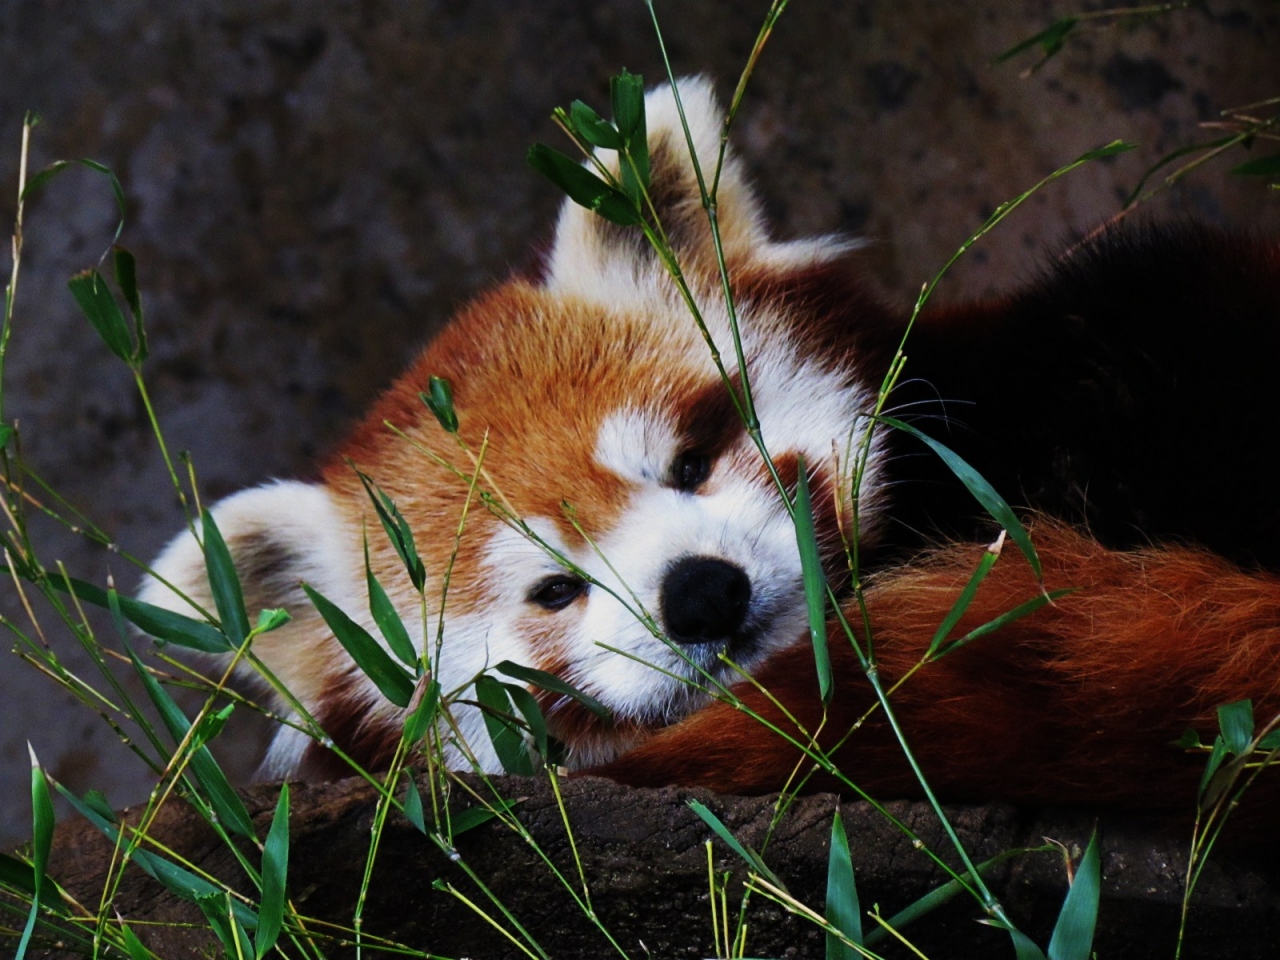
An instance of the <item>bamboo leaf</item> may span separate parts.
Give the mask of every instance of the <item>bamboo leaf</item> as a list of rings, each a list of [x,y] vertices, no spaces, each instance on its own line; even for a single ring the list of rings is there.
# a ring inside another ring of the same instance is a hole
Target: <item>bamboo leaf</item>
[[[452,815],[450,821],[451,835],[455,837],[479,826],[518,804],[521,799],[508,799],[494,804],[492,809],[484,806],[476,806]]]
[[[199,781],[203,794],[220,822],[233,832],[250,839],[256,839],[251,819],[243,804],[206,746],[199,743],[197,737],[193,737],[188,747],[190,755],[190,767]],[[191,725],[189,719],[144,666],[132,649],[127,649],[130,660],[148,695],[174,741],[180,744],[186,737]]]
[[[1005,536],[1002,530],[1001,536],[986,550],[966,585],[937,629],[926,653],[926,658],[933,658],[961,617],[971,604],[981,583],[990,571],[999,557],[1001,547]]]
[[[212,625],[127,596],[117,595],[120,612],[128,620],[145,633],[159,640],[208,653],[224,653],[234,649],[225,635]],[[60,590],[72,593],[81,600],[105,609],[109,607],[107,591],[85,581],[70,577],[52,576],[49,580],[50,584]]]
[[[620,181],[624,193],[638,208],[641,202],[644,188],[648,186],[650,169],[647,138],[643,78],[629,73],[624,69],[619,75],[611,78],[610,86],[615,122],[624,142],[624,150],[620,157]]]
[[[30,908],[14,960],[24,960],[43,902],[47,896],[50,887],[46,873],[54,828],[54,812],[46,778],[33,749],[28,741],[28,749],[31,761],[31,787],[33,830],[32,851],[32,892]]]
[[[1029,562],[1038,580],[1044,579],[1041,564],[1027,532],[1007,503],[982,476],[965,461],[947,447],[905,422],[890,417],[880,416],[879,420],[896,429],[901,430],[919,439],[934,451],[965,486],[970,493],[1009,535]]]
[[[220,889],[211,883],[164,858],[140,848],[135,848],[130,858],[138,867],[181,899],[196,904],[198,897],[221,893]],[[119,835],[119,831],[110,818],[105,818],[93,805],[83,801],[61,785],[55,783],[56,788],[72,807],[115,843]],[[257,915],[250,907],[235,901],[232,905],[238,920],[244,926],[251,929],[257,926]]]
[[[784,884],[766,864],[758,853],[738,841],[718,817],[706,806],[695,800],[688,800],[687,804],[712,830],[724,843],[753,869],[783,891],[787,892]]]
[[[1038,595],[1029,600],[981,625],[946,647],[935,659],[939,659],[976,639],[997,631],[1012,622],[1036,611],[1054,601],[1075,591],[1075,588],[1065,588]]]
[[[1038,45],[1043,53],[1041,64],[1061,50],[1067,37],[1075,28],[1079,21],[1077,17],[1069,16],[1056,21],[1044,30],[1012,46],[994,58],[993,64],[1000,64]]]
[[[282,784],[271,826],[263,848],[261,878],[261,899],[258,924],[255,936],[255,956],[260,960],[274,945],[282,928],[286,897],[286,886],[289,850],[289,786],[287,782]]]
[[[1161,158],[1145,171],[1134,188],[1123,201],[1122,207],[1128,208],[1138,199],[1150,177],[1159,170],[1181,157],[1194,153],[1224,146],[1236,139],[1235,134],[1212,140],[1188,145],[1172,151]]]
[[[1081,859],[1057,920],[1048,948],[1048,960],[1089,960],[1096,924],[1101,882],[1097,833],[1095,829]]]
[[[454,406],[451,385],[446,379],[432,375],[429,380],[429,391],[419,394],[420,399],[433,413],[442,427],[450,434],[457,434],[459,423]]]
[[[19,201],[24,201],[60,173],[76,165],[84,167],[107,177],[115,199],[119,215],[117,225],[112,239],[112,243],[119,239],[125,223],[126,202],[124,192],[119,180],[111,169],[96,161],[86,158],[81,158],[74,160],[56,160],[43,170],[28,179]]]
[[[524,719],[540,756],[545,759],[548,755],[548,730],[541,710],[535,698],[523,687],[513,684],[503,683],[502,685],[510,697],[516,708]]]
[[[1263,157],[1255,158],[1228,171],[1233,174],[1247,176],[1274,177],[1280,176],[1280,152]]]
[[[410,637],[398,613],[384,589],[374,574],[369,559],[367,536],[364,542],[364,553],[367,587],[370,613],[392,652],[409,667],[417,667],[418,658]]]
[[[529,151],[527,158],[529,164],[549,179],[576,203],[594,211],[606,219],[620,225],[633,225],[640,222],[640,214],[634,202],[624,193],[611,186],[594,173],[562,153],[542,144],[535,144]]]
[[[1198,799],[1202,807],[1205,806],[1205,800],[1208,789],[1216,773],[1228,754],[1228,750],[1224,738],[1219,734],[1215,739],[1198,788]]]
[[[862,918],[854,871],[847,839],[838,808],[833,817],[828,866],[825,919],[840,931],[850,940],[859,946],[863,944]],[[826,933],[826,960],[854,960],[859,956],[858,952],[831,933]]]
[[[97,270],[90,269],[77,274],[67,283],[75,300],[96,331],[112,353],[126,363],[133,363],[134,347],[127,323],[105,281]]]
[[[426,834],[425,814],[421,798],[416,783],[413,769],[409,767],[405,770],[406,778],[406,791],[403,804],[404,815],[409,822],[422,833]]]
[[[216,890],[214,892],[196,897],[195,902],[199,906],[222,945],[228,960],[240,960],[254,955],[253,949],[246,932],[237,919],[234,910],[234,905],[228,893]]]
[[[824,704],[830,704],[833,691],[832,672],[826,632],[826,597],[827,587],[817,543],[805,461],[801,455],[798,459],[797,484],[794,505],[794,525],[800,557],[805,596],[808,611],[809,631],[819,683],[820,696]]]
[[[119,925],[125,946],[131,960],[155,960],[155,955],[145,947],[129,927],[121,920]]]
[[[1255,726],[1251,700],[1246,699],[1218,707],[1217,711],[1222,737],[1228,750],[1233,754],[1239,756],[1247,752],[1252,739]]]
[[[589,106],[578,99],[571,103],[568,114],[573,130],[591,145],[615,151],[621,150],[624,145],[624,138],[614,126],[602,118]]]
[[[423,739],[434,720],[440,700],[441,688],[439,682],[433,678],[428,681],[425,675],[418,677],[416,689],[426,684],[422,699],[405,720],[404,728],[404,737],[408,743],[413,744]]]
[[[132,356],[136,363],[140,363],[146,359],[148,352],[141,301],[136,278],[136,261],[132,253],[116,244],[113,248],[113,262],[115,277],[117,283],[134,319],[134,337],[137,344]]]
[[[482,675],[476,679],[474,687],[477,700],[482,709],[482,715],[497,757],[506,773],[529,775],[533,774],[533,764],[528,752],[528,748],[514,715],[514,708],[504,684],[486,675]]]
[[[610,709],[593,697],[579,690],[568,682],[553,674],[533,668],[520,665],[507,659],[498,663],[494,668],[497,672],[507,676],[568,697],[578,702],[602,719],[610,719],[612,715]]]
[[[303,589],[337,639],[360,668],[391,703],[402,708],[409,706],[415,687],[414,678],[391,658],[370,634],[333,603],[305,582]]]
[[[645,116],[643,76],[629,73],[625,68],[620,73],[610,79],[610,94],[615,123],[619,132],[624,139],[630,140],[644,131]]]
[[[224,631],[233,648],[239,648],[244,642],[249,632],[248,618],[238,575],[229,551],[212,515],[207,509],[201,513],[207,575],[219,617]]]
[[[366,474],[356,471],[387,535],[405,567],[416,589],[421,592],[425,585],[425,568],[417,552],[412,531],[407,522],[394,503]]]
[[[895,930],[900,930],[922,916],[926,915],[968,889],[966,885],[972,878],[972,872],[966,871],[956,878],[949,881],[922,896],[886,921],[886,926]],[[1040,848],[1019,848],[1007,850],[978,865],[976,869],[979,875],[986,875],[996,866],[1011,858],[1029,853],[1044,852],[1053,848],[1044,847]],[[884,927],[878,927],[866,933],[865,946],[871,946],[885,939],[888,935]]]

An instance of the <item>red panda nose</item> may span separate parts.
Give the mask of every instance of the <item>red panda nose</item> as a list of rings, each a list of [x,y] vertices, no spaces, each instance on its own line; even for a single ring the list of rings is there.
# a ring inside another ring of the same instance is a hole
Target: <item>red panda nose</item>
[[[752,591],[750,579],[740,567],[717,558],[702,556],[689,556],[674,562],[667,570],[662,583],[660,597],[662,617],[670,639],[684,645],[727,641],[741,628],[746,618]]]

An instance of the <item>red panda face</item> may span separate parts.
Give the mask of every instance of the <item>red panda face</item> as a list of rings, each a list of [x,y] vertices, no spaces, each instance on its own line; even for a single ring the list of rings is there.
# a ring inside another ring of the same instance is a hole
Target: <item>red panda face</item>
[[[366,622],[361,530],[368,536],[372,567],[408,624],[418,626],[429,653],[440,636],[439,679],[445,692],[463,689],[486,668],[507,659],[556,674],[611,708],[613,721],[601,721],[568,698],[543,697],[544,712],[575,766],[604,763],[652,728],[670,723],[706,701],[698,685],[736,678],[726,659],[747,670],[804,633],[806,614],[794,528],[781,494],[733,399],[743,384],[709,236],[670,95],[662,90],[647,99],[655,194],[712,344],[707,342],[670,276],[640,237],[567,203],[542,280],[511,282],[467,307],[378,403],[304,495],[317,534],[297,512],[298,485],[281,485],[233,497],[216,513],[242,572],[265,606],[297,605],[288,574],[301,574],[358,620]],[[763,231],[755,200],[731,157],[722,176],[719,201],[725,254],[735,286],[743,356],[762,435],[783,486],[793,493],[801,456],[808,470],[824,549],[833,562],[842,555],[839,523],[849,515],[848,477],[875,394],[781,290],[789,278],[831,262],[848,248],[834,242],[774,243]],[[398,738],[396,715],[346,659],[315,617],[302,608],[285,630],[263,637],[260,652],[282,678],[305,686],[320,721]],[[423,603],[375,518],[356,470],[368,475],[394,501],[413,531],[429,577]],[[681,87],[702,162],[713,163],[721,121],[706,83],[689,80]],[[457,439],[445,432],[418,397],[434,375],[450,381],[460,425]],[[189,543],[179,540],[156,565],[191,594],[207,593]],[[457,707],[459,727],[484,767],[498,766],[477,710]],[[270,773],[295,772],[311,749],[299,736],[286,734],[273,748]],[[880,473],[874,455],[862,486],[862,526],[868,527]],[[262,577],[265,553],[290,558]],[[149,586],[146,599],[172,606]],[[713,362],[713,343],[730,384]]]

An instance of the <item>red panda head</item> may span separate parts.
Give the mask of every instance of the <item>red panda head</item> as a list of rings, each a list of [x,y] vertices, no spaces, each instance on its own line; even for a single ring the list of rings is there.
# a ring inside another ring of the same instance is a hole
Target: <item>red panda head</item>
[[[466,307],[389,390],[325,467],[321,484],[279,483],[233,495],[213,511],[240,571],[250,608],[286,607],[294,621],[256,641],[255,651],[348,751],[372,756],[399,737],[398,713],[354,667],[299,589],[306,581],[371,630],[361,540],[367,534],[372,568],[429,653],[442,623],[439,680],[446,693],[466,686],[487,667],[507,659],[556,674],[611,708],[613,719],[603,722],[566,697],[542,700],[551,731],[567,744],[571,766],[598,764],[706,701],[694,683],[733,677],[721,654],[747,670],[803,634],[806,616],[795,532],[786,508],[677,286],[638,228],[622,228],[566,201],[541,279],[511,281]],[[743,354],[762,434],[784,486],[794,488],[800,456],[808,467],[824,549],[838,555],[837,499],[847,521],[849,473],[874,397],[834,320],[852,308],[838,280],[849,245],[830,239],[786,243],[770,240],[738,161],[729,155],[719,179],[718,208],[724,254],[735,291]],[[676,105],[666,87],[646,97],[654,205],[735,392],[743,386],[709,228]],[[424,604],[376,519],[358,469],[392,499],[412,529],[428,575]],[[680,89],[693,143],[708,179],[714,169],[723,121],[708,82],[687,79]],[[184,534],[156,562],[157,573],[197,601],[209,596],[198,545]],[[450,381],[465,451],[418,398],[434,375]],[[296,773],[316,752],[306,737],[286,729],[268,754],[267,773]],[[458,704],[453,713],[475,756],[490,770],[498,765],[476,709]],[[870,528],[879,474],[875,456],[862,483],[862,530]],[[153,581],[143,597],[171,608],[180,603]]]

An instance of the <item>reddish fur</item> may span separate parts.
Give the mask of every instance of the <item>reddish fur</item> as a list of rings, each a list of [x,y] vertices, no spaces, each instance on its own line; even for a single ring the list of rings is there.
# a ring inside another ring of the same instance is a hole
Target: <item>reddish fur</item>
[[[1260,724],[1280,710],[1280,576],[1243,572],[1217,557],[1195,549],[1113,551],[1063,526],[1043,525],[1035,531],[1048,588],[1075,586],[1078,591],[920,670],[891,698],[902,726],[932,786],[946,799],[1075,803],[1190,812],[1204,760],[1170,746],[1190,726],[1211,740],[1219,705],[1250,696]],[[796,749],[735,708],[718,702],[663,732],[622,758],[594,772],[634,785],[683,784],[736,793],[777,791],[800,759]],[[980,556],[981,546],[956,542],[876,579],[868,594],[880,669],[888,685],[918,661]],[[879,710],[834,756],[839,768],[857,785],[878,798],[913,796],[921,792]],[[758,680],[811,731],[821,716],[811,650],[804,643],[782,652],[757,673]],[[952,637],[961,635],[1036,595],[1038,588],[1027,564],[1008,546]],[[870,689],[848,644],[833,626],[831,647],[837,687],[822,742],[834,744],[873,702]],[[745,703],[784,729],[795,729],[763,695],[745,684],[735,690]],[[828,777],[810,786],[835,786]],[[845,612],[858,623],[851,603]]]

